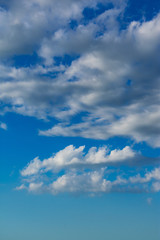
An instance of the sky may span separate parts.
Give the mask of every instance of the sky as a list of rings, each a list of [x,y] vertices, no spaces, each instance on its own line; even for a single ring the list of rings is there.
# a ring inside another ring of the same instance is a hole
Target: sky
[[[67,240],[98,240],[129,240],[160,240],[160,58],[159,54],[160,46],[160,4],[158,0],[58,0],[0,0],[0,239],[5,240]]]

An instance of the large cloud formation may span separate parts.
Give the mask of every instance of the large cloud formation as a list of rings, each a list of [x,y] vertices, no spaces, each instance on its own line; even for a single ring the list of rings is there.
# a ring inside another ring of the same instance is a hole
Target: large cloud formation
[[[96,14],[100,8],[99,1],[60,1],[40,1],[36,0],[24,1],[1,1],[0,16],[0,27],[1,31],[0,50],[1,61],[0,66],[0,90],[1,114],[9,111],[44,119],[49,117],[58,119],[60,123],[47,130],[40,131],[40,135],[51,136],[80,136],[86,138],[107,139],[113,136],[129,137],[137,142],[145,141],[153,147],[160,147],[160,125],[159,121],[160,115],[160,96],[159,89],[160,79],[159,61],[160,33],[160,14],[148,21],[139,22],[131,21],[125,29],[121,28],[121,24],[118,20],[123,17],[125,6],[121,1],[100,1],[106,7],[101,13]],[[33,64],[25,66],[17,66],[16,57],[29,53],[31,59],[34,52],[38,60]],[[84,9],[92,9],[94,15],[86,21]],[[71,119],[79,113],[81,118],[79,123],[74,124]],[[108,4],[112,2],[112,7],[108,7]]]
[[[160,42],[160,14],[158,13],[149,19],[130,20],[124,25],[127,6],[127,1],[119,0],[95,0],[81,1],[73,0],[13,0],[6,1],[0,0],[0,30],[1,34],[0,43],[0,116],[9,111],[23,115],[51,121],[56,119],[56,123],[51,129],[39,129],[39,135],[48,136],[67,136],[106,140],[115,136],[128,138],[134,142],[139,143],[144,142],[154,148],[160,148],[160,60],[159,56]],[[41,181],[31,181],[27,188],[32,191],[45,188],[42,175],[47,177],[47,171],[66,171],[63,175],[58,177],[52,184],[46,186],[54,192],[73,191],[81,191],[82,185],[86,191],[94,192],[101,191],[119,191],[118,183],[122,184],[121,190],[125,191],[124,183],[128,184],[128,192],[134,179],[127,178],[123,179],[119,176],[113,181],[105,179],[109,167],[114,163],[114,167],[119,163],[127,163],[133,165],[134,159],[140,159],[143,165],[145,158],[132,150],[129,146],[120,150],[114,150],[108,154],[106,148],[96,149],[92,147],[85,156],[83,147],[76,149],[70,146],[50,158],[42,161],[37,158],[32,161],[21,173],[23,177],[36,178],[40,176]],[[159,183],[155,177],[148,178],[148,173],[143,172],[142,176],[138,175],[134,184],[148,184],[145,190],[149,188],[159,191]],[[63,155],[63,151],[71,152],[67,159]],[[7,129],[2,120],[0,128]],[[154,173],[154,168],[147,171]],[[26,188],[25,184],[19,188]],[[138,160],[134,160],[138,166]],[[147,181],[143,179],[151,179]]]

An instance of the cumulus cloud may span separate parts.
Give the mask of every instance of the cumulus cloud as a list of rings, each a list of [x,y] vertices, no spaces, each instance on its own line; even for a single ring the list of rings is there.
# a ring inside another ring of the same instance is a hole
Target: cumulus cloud
[[[62,169],[69,168],[75,168],[86,167],[91,168],[93,164],[97,166],[102,164],[106,165],[109,164],[113,165],[118,162],[123,162],[131,160],[136,155],[134,151],[128,146],[127,146],[121,150],[117,150],[117,149],[110,151],[106,148],[108,147],[103,147],[99,148],[93,147],[89,149],[88,153],[85,154],[84,150],[85,146],[81,146],[78,148],[76,148],[72,145],[70,145],[58,152],[52,157],[49,158],[42,161],[37,157],[30,162],[21,172],[22,177],[33,175],[42,172],[52,171],[55,172]]]
[[[82,193],[94,195],[99,193],[122,192],[140,192],[138,193],[145,192],[160,192],[160,182],[154,177],[148,181],[142,182],[140,178],[137,182],[131,180],[130,177],[117,174],[115,169],[109,170],[105,168],[100,168],[97,170],[92,170],[80,171],[70,170],[61,175],[54,175],[48,179],[47,174],[43,180],[43,181],[39,182],[39,178],[22,179],[25,183],[16,188],[16,190],[23,190],[25,189],[30,192],[37,193],[42,193],[47,192],[52,194],[67,193],[71,193],[78,194]],[[131,173],[129,171],[126,175]],[[42,175],[41,178],[42,181]],[[137,178],[137,176],[134,177]],[[133,174],[133,169],[132,172]],[[47,177],[47,181],[46,178]]]
[[[153,179],[158,180],[159,182],[160,178],[160,168],[155,168],[155,169],[151,171],[146,173],[144,177],[141,177],[140,174],[137,175],[133,177],[130,177],[130,181],[133,183],[144,183],[149,182]]]
[[[90,193],[105,192],[110,190],[111,186],[110,181],[103,179],[103,174],[104,170],[103,169],[99,169],[101,170],[87,173],[78,174],[74,173],[69,173],[57,178],[57,180],[52,183],[49,187],[51,193],[55,194],[63,192],[79,193],[83,192]]]
[[[30,192],[37,193],[48,192],[52,194],[65,193],[78,193],[93,194],[113,192],[139,192],[143,191],[146,192],[150,191],[157,192],[159,191],[160,175],[160,168],[156,167],[151,170],[143,170],[141,167],[141,172],[137,176],[136,169],[137,163],[136,159],[139,155],[128,146],[120,150],[116,149],[112,151],[105,147],[96,149],[95,147],[90,148],[86,154],[84,151],[84,145],[77,148],[71,145],[56,153],[51,157],[42,161],[38,157],[34,159],[21,171],[22,183],[16,190],[21,190],[25,189]],[[123,171],[123,166],[129,166],[131,160],[135,164],[127,168],[127,170]],[[116,164],[120,162],[120,166]]]

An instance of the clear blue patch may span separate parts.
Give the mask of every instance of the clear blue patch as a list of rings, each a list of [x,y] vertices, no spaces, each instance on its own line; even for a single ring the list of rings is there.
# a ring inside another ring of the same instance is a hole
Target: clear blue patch
[[[121,29],[126,29],[131,22],[134,21],[138,21],[143,22],[145,19],[145,21],[149,21],[155,17],[160,11],[160,1],[158,0],[142,0],[138,1],[134,0],[129,0],[126,8],[124,14],[119,17],[119,20],[121,24]]]
[[[78,78],[74,76],[75,77],[73,77],[69,79],[68,78],[68,82],[75,82],[79,80]]]
[[[77,55],[71,55],[73,56],[66,54],[63,56],[58,56],[54,57],[54,65],[57,66],[63,65],[68,66],[70,66],[72,62],[73,61],[79,58],[79,56]]]
[[[88,112],[80,112],[82,113],[78,113],[72,117],[72,124],[77,124],[82,123],[84,118],[87,117],[88,117],[89,113],[88,115]]]
[[[91,20],[97,17],[103,13],[107,10],[112,9],[114,7],[112,3],[102,4],[104,3],[98,3],[96,7],[97,8],[92,8],[88,7],[84,8],[83,13],[83,23],[86,24]]]
[[[132,80],[128,79],[126,83],[127,86],[131,86],[132,84]]]
[[[12,60],[11,58],[12,65],[18,68],[21,67],[29,67],[34,66],[38,64],[42,63],[42,58],[41,58],[34,52],[33,54],[29,55],[17,55],[13,56]]]
[[[44,77],[52,79],[57,78],[60,73],[59,71],[48,71],[47,73],[46,73],[41,74],[40,72],[39,77]],[[62,72],[61,71],[61,73],[62,73]]]
[[[143,155],[147,157],[155,158],[156,157],[160,157],[160,148],[153,148],[146,143],[144,142],[140,142],[142,143],[137,143],[134,145],[134,149],[137,151],[140,151],[142,154]]]
[[[5,1],[7,0],[1,0],[0,3],[0,11],[4,11],[3,10],[7,11],[9,8],[10,0]]]
[[[74,30],[77,28],[78,24],[78,22],[76,20],[72,19],[69,24],[70,28]]]

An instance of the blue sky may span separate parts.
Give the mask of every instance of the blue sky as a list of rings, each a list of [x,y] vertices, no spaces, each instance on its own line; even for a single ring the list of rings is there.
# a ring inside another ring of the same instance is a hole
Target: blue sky
[[[159,56],[160,42],[160,5],[158,1],[108,0],[90,0],[86,1],[66,0],[11,0],[6,1],[0,0],[0,7],[0,184],[0,238],[4,240],[37,239],[42,240],[87,239],[158,240],[160,236],[159,225],[160,216],[160,118],[160,60]]]

